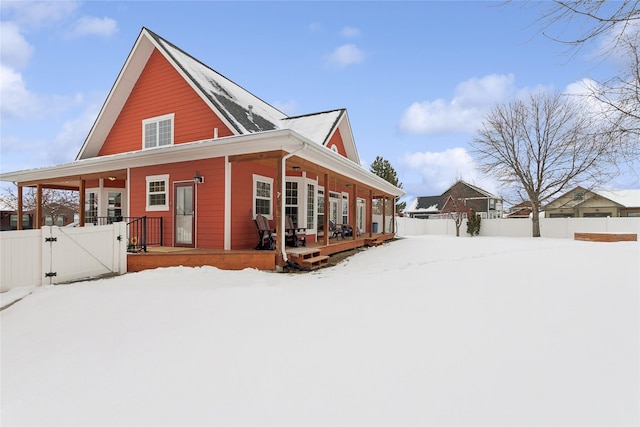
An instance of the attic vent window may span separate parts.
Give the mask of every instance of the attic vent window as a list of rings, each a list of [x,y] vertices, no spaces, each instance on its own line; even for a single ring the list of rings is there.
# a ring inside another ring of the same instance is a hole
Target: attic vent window
[[[574,195],[574,199],[577,200],[583,200],[584,198],[584,192],[576,192]]]
[[[174,128],[173,124],[174,118],[174,113],[162,116],[146,119],[142,121],[143,135],[143,149],[149,149],[173,144],[174,138]]]

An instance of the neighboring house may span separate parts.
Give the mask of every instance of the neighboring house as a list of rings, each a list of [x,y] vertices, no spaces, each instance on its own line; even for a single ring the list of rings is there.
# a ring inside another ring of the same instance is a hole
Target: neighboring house
[[[505,217],[508,218],[530,218],[533,211],[532,205],[530,201],[524,201],[520,203],[509,208]]]
[[[392,217],[394,200],[405,193],[361,166],[346,109],[340,109],[293,117],[288,116],[149,30],[143,27],[75,161],[68,164],[1,174],[0,180],[17,182],[19,192],[25,186],[41,188],[76,189],[80,195],[80,224],[93,223],[108,219],[151,217],[162,217],[162,245],[210,249],[247,249],[256,247],[257,235],[254,219],[257,213],[266,216],[278,231],[284,227],[284,215],[290,216],[296,226],[306,228],[306,242],[320,241],[329,222],[354,224],[362,233],[372,233],[374,202],[383,201]]]
[[[490,193],[478,187],[460,180],[439,196],[435,196],[417,197],[405,211],[405,214],[413,218],[439,218],[449,215],[446,213],[452,210],[453,200],[460,200],[469,208],[480,214],[483,219],[492,218],[501,218],[503,213],[503,202],[501,198]]]
[[[575,217],[640,217],[640,190],[617,190],[613,191],[597,190],[589,190],[579,186],[548,203],[545,208],[545,217],[550,218]]]
[[[17,220],[18,216],[16,211],[10,210],[2,210],[0,213],[0,231],[17,230]],[[33,215],[29,213],[23,213],[23,220],[22,229],[33,229],[33,223],[32,221]]]

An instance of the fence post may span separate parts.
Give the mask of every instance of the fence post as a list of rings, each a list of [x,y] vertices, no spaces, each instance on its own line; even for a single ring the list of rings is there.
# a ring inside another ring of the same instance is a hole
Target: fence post
[[[147,216],[143,216],[142,218],[143,222],[142,239],[142,250],[147,253]]]

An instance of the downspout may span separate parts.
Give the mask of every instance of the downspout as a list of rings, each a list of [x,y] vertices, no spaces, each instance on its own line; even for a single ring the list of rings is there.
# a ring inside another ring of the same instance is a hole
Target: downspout
[[[280,239],[281,251],[284,262],[289,262],[286,252],[285,237],[285,225],[286,185],[286,160],[307,148],[307,141],[302,141],[303,146],[297,150],[294,151],[282,157],[281,168],[282,168],[281,173],[282,177],[281,188],[281,217],[279,218],[280,222],[280,236],[277,237]]]

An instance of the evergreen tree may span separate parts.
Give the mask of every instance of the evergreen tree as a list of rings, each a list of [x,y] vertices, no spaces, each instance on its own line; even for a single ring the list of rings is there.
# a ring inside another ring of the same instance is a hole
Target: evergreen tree
[[[370,171],[398,188],[402,189],[402,183],[398,179],[397,174],[391,163],[378,155],[370,167]],[[402,212],[406,206],[406,202],[401,202],[396,204],[396,213]]]

